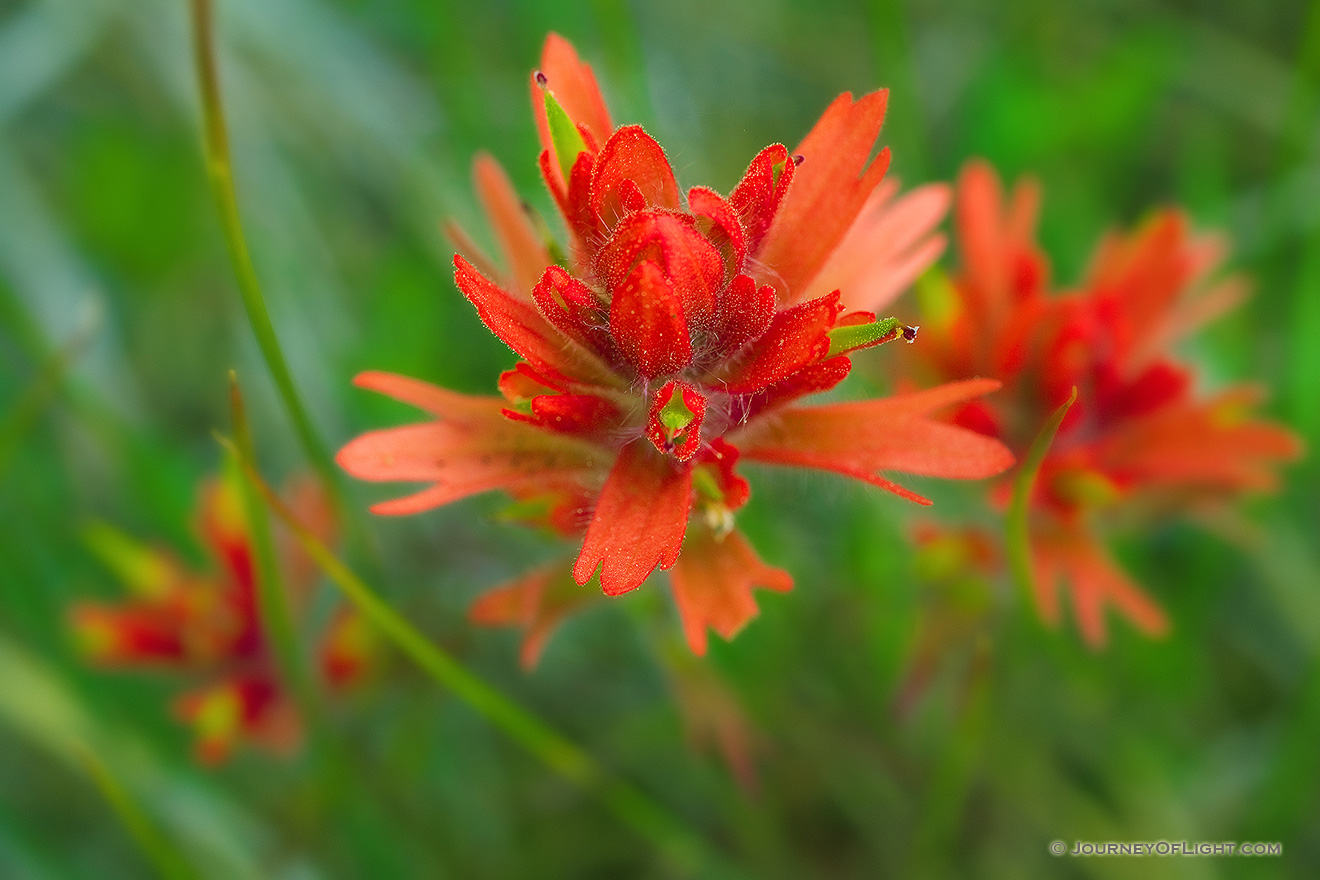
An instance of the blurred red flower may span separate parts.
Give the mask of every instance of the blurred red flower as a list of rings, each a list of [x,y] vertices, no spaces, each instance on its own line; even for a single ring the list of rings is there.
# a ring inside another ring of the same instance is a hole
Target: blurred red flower
[[[121,602],[77,602],[69,615],[78,646],[90,660],[105,667],[165,670],[203,681],[177,698],[174,711],[195,730],[195,755],[205,765],[224,762],[238,742],[246,741],[276,752],[290,752],[300,743],[300,726],[293,702],[283,688],[259,618],[251,538],[234,477],[206,482],[200,495],[197,528],[215,567],[207,573],[193,572],[168,551],[142,545],[107,526],[96,526],[89,534],[91,546],[118,575],[132,595]],[[346,606],[337,611],[319,636],[317,669],[325,685],[339,692],[361,681],[369,669],[375,644],[364,618]],[[307,526],[327,541],[334,530],[331,509],[317,483],[300,480],[292,491],[292,505]],[[315,567],[287,540],[279,546],[283,572],[295,603],[301,606],[313,582]]]
[[[1059,621],[1058,581],[1068,582],[1078,623],[1086,642],[1098,646],[1106,640],[1104,610],[1110,604],[1147,635],[1161,635],[1169,626],[1164,611],[1117,566],[1105,547],[1101,519],[1116,513],[1134,515],[1202,508],[1277,486],[1276,466],[1301,454],[1301,443],[1291,431],[1251,415],[1261,390],[1239,385],[1209,396],[1195,394],[1195,369],[1172,355],[1172,345],[1242,300],[1247,288],[1241,277],[1216,278],[1214,272],[1227,251],[1221,237],[1194,235],[1185,216],[1176,210],[1159,210],[1128,235],[1110,234],[1100,244],[1085,279],[1074,291],[1053,294],[1048,261],[1034,240],[1040,193],[1033,181],[1019,183],[1007,197],[990,166],[978,161],[965,167],[958,184],[955,221],[963,265],[950,285],[926,285],[922,342],[911,374],[923,381],[993,375],[1005,384],[999,393],[961,405],[952,422],[1001,440],[1020,455],[1075,385],[1079,391],[1041,468],[1030,501],[1030,542],[1040,614],[1051,624]],[[1000,502],[1006,501],[1011,485],[1005,480],[992,489]]]
[[[888,470],[960,480],[1001,473],[1013,460],[1001,443],[931,416],[999,387],[993,380],[972,380],[885,399],[802,407],[799,399],[837,386],[850,371],[850,353],[914,334],[916,329],[874,314],[940,254],[944,242],[931,231],[946,209],[945,190],[927,187],[896,201],[894,188],[881,185],[889,153],[869,159],[883,120],[887,93],[838,97],[794,153],[777,144],[761,151],[727,198],[704,186],[681,191],[662,148],[638,125],[614,127],[591,70],[564,39],[551,34],[531,86],[541,143],[540,170],[568,229],[569,247],[564,256],[540,234],[495,160],[482,155],[475,163],[476,187],[498,239],[506,269],[502,272],[454,227],[456,282],[488,327],[522,359],[499,380],[503,399],[461,395],[401,376],[367,372],[356,383],[428,410],[435,421],[365,434],[340,451],[339,463],[359,479],[431,483],[415,495],[375,505],[378,514],[411,514],[482,491],[504,489],[517,497],[530,518],[584,540],[570,574],[578,586],[598,575],[604,594],[618,595],[639,587],[656,568],[669,569],[691,648],[704,652],[707,627],[728,638],[757,613],[752,588],[789,589],[786,572],[764,564],[732,524],[750,489],[736,467],[742,459],[841,472],[922,503],[929,503],[881,474]],[[523,624],[530,632],[524,660],[533,661],[549,627],[573,602],[555,573],[542,570],[478,603],[477,620]]]

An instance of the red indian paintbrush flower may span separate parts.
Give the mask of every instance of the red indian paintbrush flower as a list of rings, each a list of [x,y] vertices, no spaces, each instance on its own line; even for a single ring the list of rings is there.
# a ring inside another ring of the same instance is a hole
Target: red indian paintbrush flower
[[[833,388],[849,373],[851,352],[913,335],[916,329],[872,314],[937,257],[944,243],[930,232],[946,207],[943,189],[925,189],[895,202],[893,188],[881,185],[889,153],[868,160],[884,116],[886,92],[836,99],[794,154],[779,144],[761,150],[727,198],[704,186],[681,191],[663,149],[639,125],[614,126],[590,69],[563,38],[551,34],[531,88],[541,142],[540,169],[567,228],[569,245],[564,256],[541,236],[497,164],[485,156],[475,162],[476,187],[494,227],[507,270],[501,272],[457,229],[456,283],[488,327],[522,359],[499,379],[502,398],[464,396],[401,376],[368,372],[355,382],[427,410],[435,421],[365,434],[339,452],[341,466],[361,479],[431,483],[415,495],[375,505],[378,514],[410,514],[494,488],[509,491],[541,522],[584,541],[570,572],[540,570],[484,599],[473,613],[485,623],[519,623],[530,631],[524,659],[531,663],[551,625],[579,601],[568,580],[583,586],[598,573],[604,594],[619,595],[640,586],[657,567],[669,570],[690,645],[702,653],[708,626],[728,638],[757,612],[752,588],[790,589],[790,576],[763,563],[732,521],[750,493],[737,465],[744,460],[838,471],[923,503],[924,499],[881,475],[885,470],[960,479],[996,475],[1012,462],[1001,443],[930,417],[998,387],[992,380],[972,380],[892,398],[810,407],[797,406],[800,398]]]
[[[191,572],[169,552],[146,547],[108,527],[100,525],[89,534],[92,546],[118,574],[133,596],[118,603],[81,602],[72,607],[71,623],[80,647],[92,661],[108,667],[167,670],[203,680],[203,684],[184,693],[174,704],[178,715],[195,729],[197,759],[209,765],[225,760],[240,740],[283,753],[295,748],[301,732],[294,706],[282,687],[258,614],[253,548],[234,478],[206,483],[199,506],[198,529],[217,569],[204,575]],[[340,692],[365,677],[373,650],[373,638],[363,617],[344,607],[330,620],[319,642],[319,673],[327,686]],[[294,506],[311,529],[326,538],[333,530],[328,505],[316,484],[304,481],[294,489]],[[284,568],[295,600],[311,586],[314,566],[291,546],[281,546]]]
[[[1079,396],[1067,414],[1041,468],[1030,503],[1030,542],[1040,614],[1050,623],[1058,622],[1058,580],[1067,580],[1081,633],[1092,646],[1105,642],[1104,607],[1111,605],[1149,636],[1167,631],[1166,615],[1112,560],[1100,536],[1098,518],[1121,510],[1130,514],[1222,503],[1247,492],[1274,489],[1276,465],[1301,454],[1300,441],[1288,430],[1250,415],[1261,391],[1240,385],[1205,398],[1194,393],[1194,370],[1168,353],[1172,344],[1241,301],[1247,289],[1241,278],[1213,279],[1226,248],[1219,237],[1194,235],[1185,216],[1175,210],[1158,211],[1129,235],[1110,235],[1101,242],[1086,278],[1075,292],[1051,296],[1048,262],[1033,239],[1040,192],[1032,182],[1020,183],[1006,200],[993,170],[980,162],[967,165],[959,182],[955,217],[963,266],[949,289],[930,299],[919,357],[930,369],[918,375],[944,380],[984,374],[1003,380],[1005,389],[989,398],[964,403],[952,422],[1000,439],[1022,454],[1051,413],[1078,387]],[[1009,486],[996,488],[1002,501]]]

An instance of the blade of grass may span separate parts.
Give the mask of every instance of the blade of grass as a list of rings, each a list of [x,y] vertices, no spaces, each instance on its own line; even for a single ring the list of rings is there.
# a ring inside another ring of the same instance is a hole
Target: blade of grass
[[[281,679],[293,695],[313,740],[322,739],[318,733],[323,721],[316,688],[301,649],[287,591],[281,574],[267,510],[242,468],[240,458],[255,462],[255,450],[235,371],[229,373],[231,413],[236,451],[229,454],[226,464],[226,476],[233,479],[240,489],[255,561],[258,610],[263,632],[273,648]]]
[[[1037,597],[1034,567],[1031,556],[1028,524],[1029,504],[1037,476],[1061,423],[1078,395],[1075,385],[1068,399],[1050,416],[1034,439],[1015,476],[1012,497],[1005,520],[1007,553],[1011,573],[1014,581],[1028,603],[1035,604]]]
[[[195,880],[200,876],[175,845],[163,835],[135,791],[123,781],[103,755],[102,744],[109,740],[52,669],[16,645],[0,638],[0,719],[34,745],[70,766],[86,772],[124,824],[146,858],[166,880]]]
[[[169,880],[196,880],[200,876],[160,831],[130,790],[104,761],[90,748],[81,750],[80,758],[86,771],[148,860],[154,865],[160,876]]]
[[[0,418],[0,480],[2,480],[24,438],[37,422],[41,414],[56,395],[68,370],[84,351],[94,336],[98,320],[94,315],[62,346],[50,355],[40,367],[36,375]]]
[[[599,797],[610,812],[649,840],[684,873],[707,872],[718,865],[718,876],[733,876],[738,872],[672,813],[627,782],[612,776],[588,753],[474,674],[416,629],[310,533],[256,471],[254,465],[230,439],[221,437],[221,443],[236,454],[246,474],[272,511],[287,526],[301,546],[339,589],[362,611],[381,634],[436,682],[449,690],[560,775]]]
[[[293,379],[275,331],[244,235],[237,200],[226,124],[220,94],[215,54],[212,8],[210,0],[191,0],[194,57],[201,96],[205,158],[209,181],[244,307],[265,362],[306,454],[324,481],[329,492],[338,500],[342,498],[337,473],[327,449],[314,427]]]

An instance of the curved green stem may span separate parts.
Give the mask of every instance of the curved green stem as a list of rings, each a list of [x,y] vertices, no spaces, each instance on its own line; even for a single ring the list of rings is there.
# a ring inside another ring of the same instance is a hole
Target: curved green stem
[[[341,495],[332,459],[314,427],[297,389],[275,332],[244,236],[236,196],[227,130],[220,95],[214,47],[213,20],[210,0],[191,0],[194,57],[200,89],[203,121],[205,160],[213,197],[218,211],[225,240],[246,314],[274,383],[307,455],[336,499]]]
[[[97,324],[93,321],[75,333],[69,340],[42,363],[36,375],[4,413],[0,415],[0,480],[4,477],[13,457],[27,434],[37,422],[42,413],[58,392],[66,374],[91,341]]]
[[[1050,416],[1034,439],[1015,476],[1012,497],[1005,521],[1008,560],[1013,579],[1028,602],[1035,604],[1035,574],[1031,556],[1028,523],[1029,506],[1036,478],[1064,417],[1077,397],[1078,391],[1075,385],[1068,399]]]
[[[255,450],[236,375],[230,370],[230,399],[236,452],[230,452],[227,463],[240,489],[254,556],[258,610],[264,634],[271,644],[282,680],[294,697],[304,722],[310,730],[313,740],[318,740],[323,718],[316,687],[299,644],[299,639],[279,564],[266,506],[243,471],[239,458],[255,462]]]
[[[140,772],[127,777],[122,771],[133,765],[124,760],[126,752],[119,739],[100,726],[49,665],[4,637],[0,639],[0,723],[50,756],[88,775],[151,865],[164,880],[198,880],[200,875],[179,846],[162,831],[149,801],[142,796]]]
[[[79,749],[79,757],[88,774],[141,850],[164,880],[198,880],[199,875],[177,849],[161,832],[131,791],[99,756],[89,748]]]

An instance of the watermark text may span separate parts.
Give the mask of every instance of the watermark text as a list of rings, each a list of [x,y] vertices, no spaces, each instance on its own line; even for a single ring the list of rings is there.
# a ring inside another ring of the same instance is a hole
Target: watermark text
[[[1283,854],[1282,842],[1195,841],[1177,840],[1138,841],[1090,841],[1076,840],[1069,844],[1062,840],[1055,840],[1049,846],[1050,852],[1057,856],[1084,857],[1214,857],[1236,856],[1245,857],[1277,857]]]

